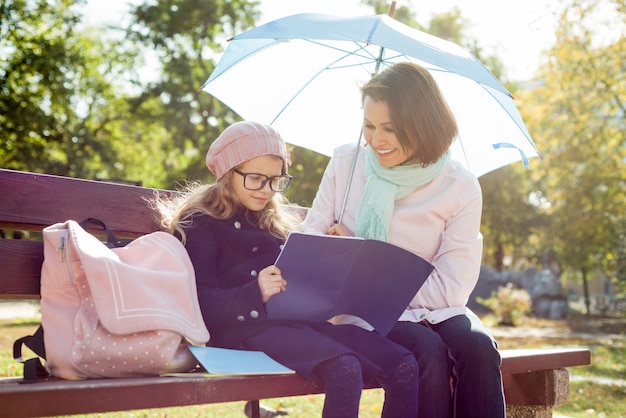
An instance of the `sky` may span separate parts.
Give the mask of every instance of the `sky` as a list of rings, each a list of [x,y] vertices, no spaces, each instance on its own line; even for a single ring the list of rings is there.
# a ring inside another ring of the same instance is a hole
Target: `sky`
[[[458,7],[466,21],[467,28],[466,35],[476,39],[480,47],[488,54],[497,56],[503,64],[507,77],[512,80],[523,81],[531,78],[541,62],[541,54],[553,44],[556,16],[553,9],[560,2],[548,2],[543,0],[506,1],[500,0],[397,0],[397,6],[409,6],[416,15],[416,21],[426,25],[433,13],[442,13]],[[360,0],[261,0],[261,18],[258,22],[259,25],[278,18],[292,14],[310,12],[347,16],[359,16],[371,14],[371,9],[360,4]],[[89,22],[120,21],[124,17],[129,1],[135,3],[142,0],[89,0],[86,11]]]

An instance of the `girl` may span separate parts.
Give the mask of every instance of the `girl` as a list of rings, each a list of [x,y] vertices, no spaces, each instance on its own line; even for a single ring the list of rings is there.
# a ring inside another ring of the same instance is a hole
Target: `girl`
[[[195,269],[198,294],[203,317],[211,336],[211,346],[261,351],[308,379],[318,379],[324,384],[325,396],[322,417],[357,417],[362,386],[376,379],[385,390],[385,400],[382,417],[416,417],[418,412],[418,369],[414,356],[406,349],[375,333],[350,325],[334,325],[324,322],[269,320],[264,305],[275,294],[289,291],[287,282],[273,264],[290,229],[297,225],[299,218],[287,209],[282,194],[293,180],[288,174],[289,154],[281,137],[273,128],[254,122],[239,122],[228,127],[211,145],[206,160],[208,168],[216,177],[216,184],[198,186],[176,202],[158,202],[157,207],[161,210],[163,226],[181,239],[187,249]]]

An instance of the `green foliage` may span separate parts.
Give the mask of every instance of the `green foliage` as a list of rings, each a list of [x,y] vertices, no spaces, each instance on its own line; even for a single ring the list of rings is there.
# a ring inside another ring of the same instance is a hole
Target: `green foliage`
[[[505,286],[499,287],[497,291],[493,291],[489,298],[476,297],[477,302],[490,309],[498,318],[498,324],[506,326],[516,326],[523,317],[531,311],[532,303],[528,292],[522,289],[516,288],[510,283]]]
[[[138,79],[137,83],[141,88],[141,92],[128,100],[130,112],[134,118],[133,133],[141,144],[152,144],[147,160],[141,158],[140,167],[150,167],[154,174],[161,173],[150,182],[152,186],[170,188],[174,187],[174,183],[183,180],[207,180],[208,174],[204,161],[207,150],[212,142],[226,126],[240,118],[230,110],[200,88],[214,68],[213,58],[225,43],[227,37],[252,25],[258,13],[256,9],[258,2],[249,1],[194,0],[161,0],[137,5],[130,11],[134,21],[125,29],[127,41],[150,51],[149,58],[159,62],[152,79]]]
[[[0,153],[0,166],[19,169],[28,165],[35,171],[60,171],[61,167],[68,167],[68,159],[65,153],[65,131],[74,130],[79,121],[71,107],[75,87],[79,79],[78,69],[85,64],[85,58],[71,41],[74,26],[79,19],[79,14],[69,7],[74,1],[59,1],[54,4],[44,1],[9,1],[0,6],[0,16],[3,16],[0,27],[0,51],[2,55],[0,62],[0,124],[2,131]]]
[[[212,58],[228,31],[240,30],[252,24],[256,15],[256,2],[192,1],[160,1],[139,5],[133,10],[134,21],[127,27],[86,30],[79,26],[82,1],[59,0],[54,2],[42,1],[8,1],[1,6],[0,51],[7,59],[0,62],[0,166],[7,168],[80,177],[128,180],[155,187],[172,187],[174,181],[207,177],[204,156],[209,145],[224,127],[239,117],[205,93],[198,90],[213,68]],[[148,78],[138,72],[144,60],[158,63]]]
[[[409,7],[400,4],[396,4],[395,8],[391,11],[391,2],[383,0],[362,0],[361,3],[372,8],[375,15],[382,14],[388,15],[393,12],[392,18],[409,26],[422,30],[424,29],[415,19],[415,14]]]
[[[294,184],[287,190],[286,195],[290,202],[305,207],[310,207],[317,192],[324,171],[331,157],[329,157],[301,147],[294,147],[291,154],[292,165],[290,169],[290,173],[294,178]]]
[[[596,13],[599,7],[609,7],[618,3],[606,0],[586,1],[572,0],[560,17],[556,43],[548,52],[549,59],[538,74],[540,80],[535,88],[522,94],[522,113],[543,155],[544,162],[533,173],[536,188],[545,201],[544,212],[551,222],[540,239],[547,248],[553,248],[562,267],[583,272],[603,268],[609,277],[624,281],[626,259],[623,250],[624,246],[626,210],[626,128],[626,113],[623,100],[626,95],[626,80],[623,76],[626,62],[626,39],[623,33],[619,38],[603,44],[597,43],[592,27],[598,27],[600,17]],[[626,15],[618,15],[622,21],[626,21]]]
[[[529,171],[520,164],[513,164],[484,175],[479,179],[483,193],[483,208],[481,229],[484,239],[483,263],[493,266],[496,270],[501,271],[508,268],[522,269],[539,263],[542,252],[537,243],[536,239],[548,225],[549,220],[540,209],[540,202],[536,197],[532,185]],[[514,262],[505,263],[505,255]]]
[[[10,1],[4,4],[0,14],[4,17],[1,23],[0,50],[6,58],[0,61],[0,167],[86,178],[125,178],[123,163],[126,156],[118,151],[124,148],[124,127],[129,120],[122,81],[126,79],[126,69],[134,59],[128,52],[120,49],[116,43],[105,39],[95,31],[78,31],[76,27],[81,17],[79,6],[82,2],[62,0],[56,2],[40,1]]]
[[[459,7],[453,7],[450,11],[433,15],[425,31],[440,38],[462,45],[469,40],[464,31],[467,25],[467,23],[463,17]]]

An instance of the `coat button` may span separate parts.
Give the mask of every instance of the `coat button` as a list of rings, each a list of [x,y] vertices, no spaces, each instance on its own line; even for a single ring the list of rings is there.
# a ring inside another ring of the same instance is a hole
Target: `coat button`
[[[284,247],[284,244],[279,246],[279,247],[281,251]]]
[[[234,223],[234,227],[237,229],[240,229],[241,227],[241,223],[239,221],[235,221]]]
[[[258,311],[254,310],[253,309],[250,313],[250,317],[255,319],[259,317],[259,315]]]
[[[253,270],[250,272],[251,276],[256,277],[258,274],[256,270]]]
[[[253,247],[251,251],[253,252],[253,253],[258,251],[258,247]]]
[[[239,315],[238,317],[237,315],[237,321],[242,322],[246,319],[244,317],[243,315]]]

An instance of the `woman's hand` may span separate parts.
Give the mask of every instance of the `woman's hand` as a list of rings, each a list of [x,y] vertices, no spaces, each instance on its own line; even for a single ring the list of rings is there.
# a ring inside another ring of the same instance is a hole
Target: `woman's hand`
[[[327,233],[328,235],[343,236],[347,236],[347,234],[341,225],[337,224],[334,224],[329,228]]]
[[[287,283],[285,279],[283,279],[280,270],[276,266],[272,265],[260,271],[258,278],[258,283],[261,291],[263,304],[265,303],[273,296],[279,293],[286,291],[286,287]]]

